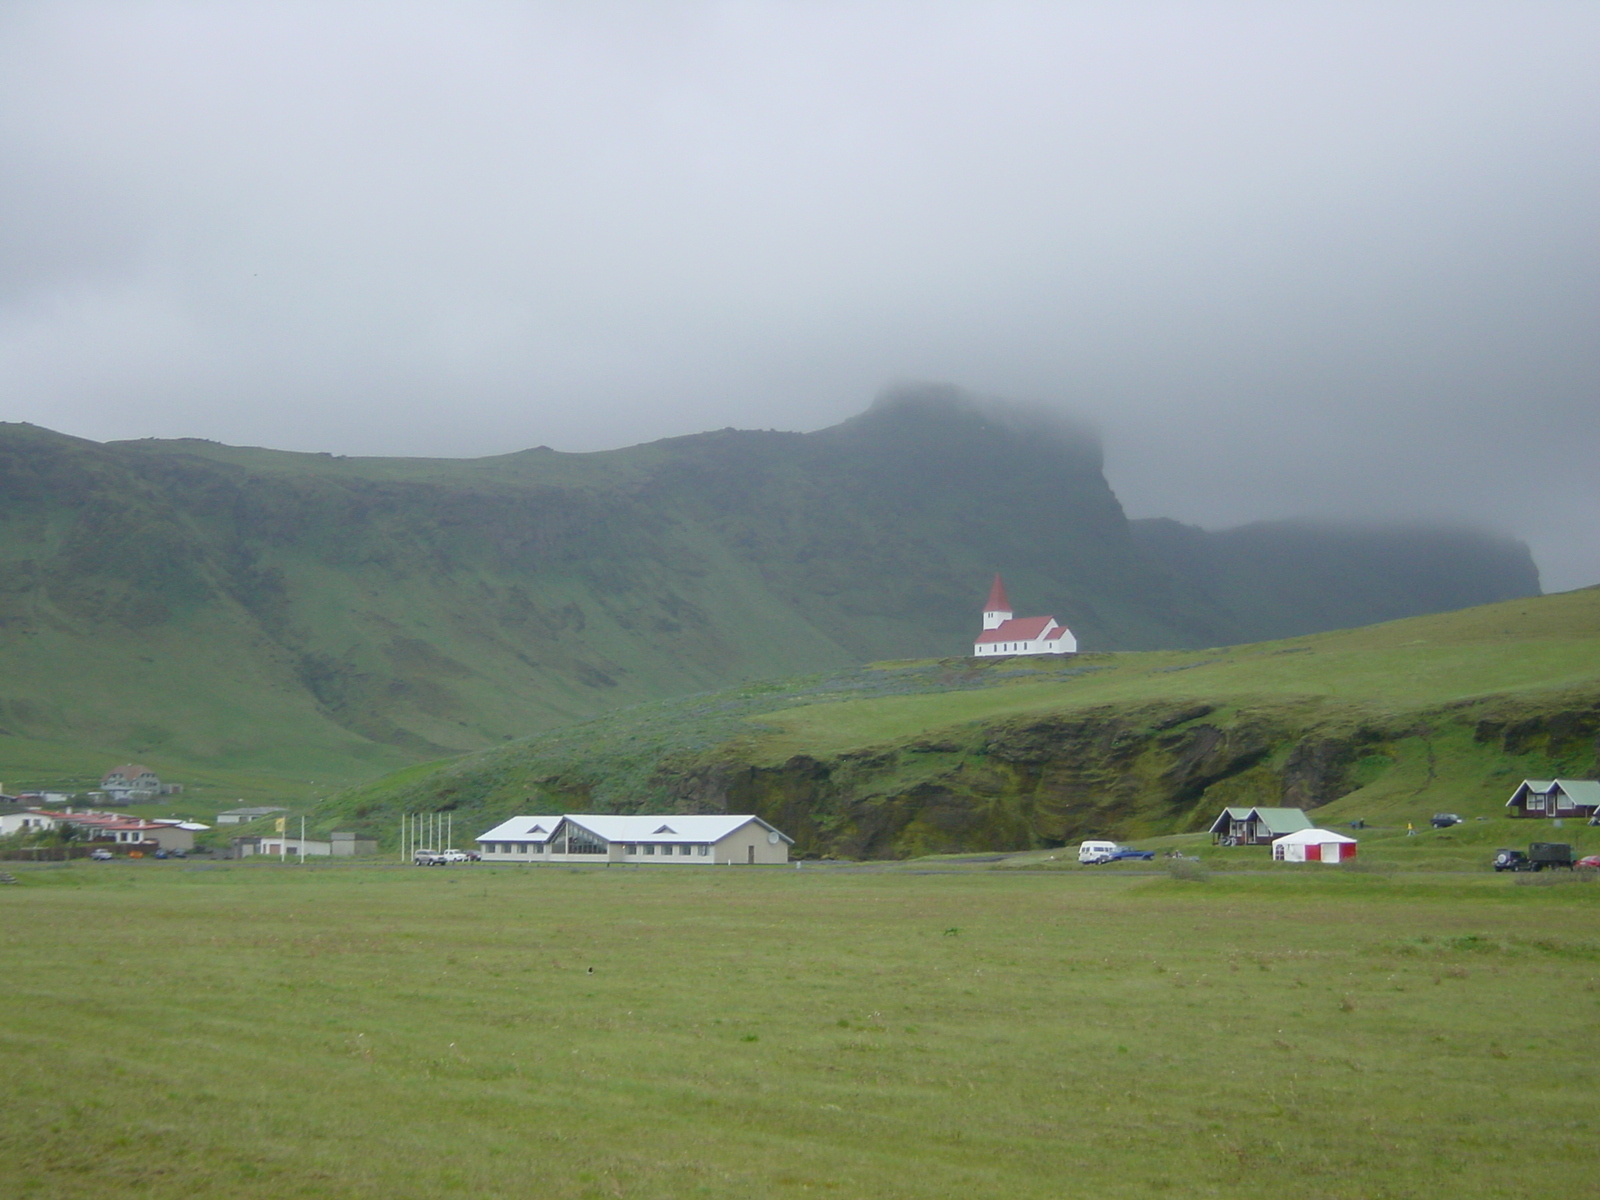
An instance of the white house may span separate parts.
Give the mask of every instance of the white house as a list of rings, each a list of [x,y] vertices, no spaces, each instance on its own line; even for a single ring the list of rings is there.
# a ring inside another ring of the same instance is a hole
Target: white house
[[[127,802],[153,799],[163,793],[161,781],[149,768],[139,764],[126,764],[109,770],[101,781],[101,787],[113,802]]]
[[[19,833],[30,834],[43,832],[54,829],[58,822],[56,818],[42,811],[7,805],[0,812],[0,836],[8,836]]]
[[[755,815],[675,815],[635,816],[568,814],[558,816],[516,816],[476,837],[481,861],[504,863],[564,863],[701,864],[786,864],[792,839]]]
[[[1356,839],[1331,831],[1310,827],[1274,839],[1271,844],[1274,861],[1336,863],[1355,858],[1357,849]]]
[[[1057,623],[1053,616],[1016,618],[1006,595],[1000,575],[995,575],[982,618],[982,631],[974,645],[974,656],[996,656],[1077,653],[1077,641],[1070,629]]]

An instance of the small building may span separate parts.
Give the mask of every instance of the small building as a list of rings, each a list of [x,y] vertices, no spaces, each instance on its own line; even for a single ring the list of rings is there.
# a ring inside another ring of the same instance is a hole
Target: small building
[[[230,825],[245,824],[268,816],[289,811],[282,806],[247,806],[221,812],[215,817],[218,825]]]
[[[1215,844],[1226,846],[1265,845],[1284,835],[1312,828],[1313,824],[1301,809],[1272,807],[1228,807],[1223,810],[1210,828]]]
[[[1320,828],[1308,828],[1272,840],[1272,856],[1275,861],[1335,863],[1356,858],[1357,840],[1351,837]]]
[[[128,802],[150,800],[163,794],[161,781],[149,768],[139,764],[125,764],[109,770],[101,781],[100,787],[113,802]]]
[[[336,857],[375,854],[378,850],[378,840],[371,835],[354,831],[340,831],[336,830],[329,835],[331,854]]]
[[[974,645],[973,656],[998,656],[1077,653],[1077,641],[1070,629],[1057,623],[1053,616],[1016,618],[1007,597],[1000,575],[996,573],[982,616],[982,630]]]
[[[1545,780],[1524,779],[1506,803],[1510,817],[1527,818],[1569,817],[1592,820],[1600,810],[1600,781],[1559,779]]]
[[[755,815],[702,815],[634,816],[567,814],[550,816],[518,816],[502,823],[476,838],[482,862],[533,864],[541,862],[660,864],[786,864],[793,839]]]
[[[260,855],[274,858],[283,857],[299,858],[303,854],[308,857],[331,856],[334,852],[332,842],[301,838],[283,833],[255,836],[234,837],[231,843],[235,857],[242,858]]]

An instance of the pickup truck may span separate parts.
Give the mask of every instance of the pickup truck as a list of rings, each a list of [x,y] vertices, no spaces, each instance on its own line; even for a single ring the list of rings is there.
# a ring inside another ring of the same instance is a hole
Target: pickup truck
[[[477,856],[456,849],[444,850],[419,850],[414,853],[414,865],[425,866],[440,866],[475,861]]]
[[[1574,863],[1571,846],[1567,844],[1551,843],[1531,843],[1526,854],[1519,850],[1504,848],[1497,850],[1493,862],[1495,872],[1510,871],[1516,872],[1529,871],[1538,872],[1548,867],[1573,869]]]

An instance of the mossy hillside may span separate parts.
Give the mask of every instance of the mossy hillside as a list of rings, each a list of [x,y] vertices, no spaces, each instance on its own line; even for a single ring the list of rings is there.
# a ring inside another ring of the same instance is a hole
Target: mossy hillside
[[[1321,628],[1373,613],[1403,615],[1538,590],[1526,548],[1431,530],[1330,535],[1307,527],[1234,537],[1224,560],[1201,562],[1209,535],[1188,530],[1179,557],[1148,554],[1105,482],[1094,440],[1023,414],[971,403],[944,388],[890,398],[859,418],[810,435],[728,430],[600,454],[572,455],[541,449],[477,460],[356,459],[230,447],[189,440],[98,444],[27,426],[0,425],[0,737],[114,750],[113,758],[160,753],[185,766],[358,780],[408,762],[479,748],[643,702],[881,659],[960,653],[971,641],[974,607],[994,569],[1004,570],[1017,604],[1065,619],[1092,650],[1204,645],[1246,640],[1254,628]],[[1241,549],[1259,543],[1338,563],[1310,607],[1268,558]],[[1248,592],[1248,617],[1225,597]]]
[[[1215,651],[1085,655],[1073,660],[1023,659],[894,664],[644,706],[460,760],[428,775],[376,784],[336,799],[324,818],[368,820],[381,833],[402,809],[456,810],[459,828],[491,824],[519,811],[756,811],[797,837],[802,853],[900,857],[935,852],[1057,845],[1086,836],[1148,836],[1202,827],[1223,805],[1260,803],[1315,808],[1323,821],[1424,822],[1437,809],[1497,817],[1512,786],[1524,775],[1593,775],[1600,727],[1600,588],[1355,630]]]

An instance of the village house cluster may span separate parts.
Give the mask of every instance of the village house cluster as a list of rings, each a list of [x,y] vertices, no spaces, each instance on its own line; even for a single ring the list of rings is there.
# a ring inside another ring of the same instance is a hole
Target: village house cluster
[[[55,809],[27,805],[26,798],[0,797],[0,837],[48,832],[63,828],[72,830],[80,842],[114,848],[120,852],[157,853],[186,853],[194,848],[195,833],[210,829],[206,824],[178,819],[146,819],[98,809],[78,809],[73,806]]]

